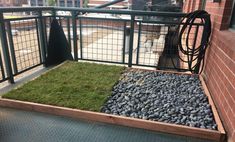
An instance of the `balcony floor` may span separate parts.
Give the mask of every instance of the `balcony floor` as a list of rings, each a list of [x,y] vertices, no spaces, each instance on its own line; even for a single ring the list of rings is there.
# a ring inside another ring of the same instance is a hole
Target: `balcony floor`
[[[25,111],[7,108],[0,107],[0,141],[5,142],[26,142],[30,141],[36,142],[40,142],[44,141],[49,142],[73,142],[77,141],[88,142],[144,142],[193,142],[210,142],[205,140],[182,136],[153,132],[145,130],[107,124],[101,123],[88,122],[64,117],[34,112]]]

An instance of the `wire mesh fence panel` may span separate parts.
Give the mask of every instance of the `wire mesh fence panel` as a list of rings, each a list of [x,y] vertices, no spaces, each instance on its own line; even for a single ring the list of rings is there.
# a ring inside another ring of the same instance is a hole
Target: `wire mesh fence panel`
[[[3,57],[2,52],[1,48],[2,50],[1,42],[1,38],[0,40],[0,82],[2,82],[6,80],[7,78],[5,72],[5,68],[3,63],[4,63],[3,59],[2,55]]]
[[[138,33],[138,44],[136,48],[134,48],[134,54],[136,54],[136,64],[139,65],[144,65],[157,66],[159,62],[159,59],[163,52],[165,45],[165,39],[168,32],[169,27],[164,25],[159,24],[155,24],[142,22],[138,22],[137,24],[139,28],[137,29],[139,30]]]
[[[82,42],[82,46],[83,47],[78,50],[82,50],[82,59],[93,60],[110,62],[114,62],[123,63],[123,58],[124,38],[124,30],[125,22],[120,20],[120,21],[109,19],[90,18],[80,17],[79,19],[81,20],[80,25],[81,31],[79,34],[79,38]]]
[[[54,18],[50,16],[46,16],[45,18],[44,16],[44,21],[45,33],[44,33],[46,41],[47,46],[49,45],[49,40],[50,32],[51,24],[53,19]],[[45,49],[46,55],[47,53],[47,47]]]
[[[49,36],[51,24],[53,18],[51,17],[44,17],[45,20],[44,21],[45,28],[46,36],[47,42],[49,38]]]
[[[133,64],[144,66],[151,66],[155,67],[159,69],[173,69],[188,70],[188,57],[183,50],[186,50],[186,46],[193,48],[197,46],[201,40],[198,36],[199,32],[198,32],[200,28],[203,28],[203,26],[198,24],[192,25],[192,30],[189,34],[184,33],[181,41],[183,49],[181,49],[177,46],[179,45],[178,36],[181,29],[176,20],[174,22],[164,19],[164,21],[157,21],[139,20],[136,24],[136,29],[138,29],[138,43],[136,47],[134,43],[133,55],[136,60],[133,61]],[[196,58],[193,63],[196,62]]]
[[[72,50],[73,46],[72,47],[73,39],[73,31],[72,26],[71,17],[65,17],[59,16],[61,17],[56,18],[59,23],[59,24],[62,28],[66,37],[68,44],[68,48],[70,48],[71,52],[73,52],[73,48]],[[49,20],[50,24],[53,18],[51,17],[50,22]]]
[[[12,49],[14,52],[15,60],[16,62],[17,72],[14,73],[17,74],[33,67],[38,65],[42,63],[40,52],[39,36],[38,25],[38,21],[37,17],[32,19],[22,20],[10,20],[11,36],[13,44],[12,45]]]

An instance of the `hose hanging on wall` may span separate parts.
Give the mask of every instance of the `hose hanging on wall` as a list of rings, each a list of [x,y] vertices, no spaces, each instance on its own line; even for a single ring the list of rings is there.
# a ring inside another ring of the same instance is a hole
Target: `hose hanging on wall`
[[[186,15],[180,22],[178,28],[179,32],[177,42],[178,40],[178,48],[181,53],[187,57],[187,60],[183,59],[179,56],[179,58],[182,62],[187,63],[188,67],[188,70],[192,72],[193,73],[201,73],[203,69],[204,65],[204,61],[206,50],[209,44],[209,40],[211,33],[211,23],[210,16],[206,11],[202,10],[197,10]],[[204,27],[202,31],[202,38],[201,42],[198,46],[194,46],[190,47],[190,32],[192,31],[192,27],[195,26],[195,23],[194,23],[196,19],[200,19],[202,24],[204,25]],[[183,40],[186,44],[184,45],[182,44]],[[184,40],[184,36],[186,35],[186,37]],[[172,63],[173,64],[174,64],[173,60]]]

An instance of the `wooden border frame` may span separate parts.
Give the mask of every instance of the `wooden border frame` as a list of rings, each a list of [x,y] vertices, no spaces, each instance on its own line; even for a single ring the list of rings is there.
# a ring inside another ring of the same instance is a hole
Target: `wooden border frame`
[[[205,82],[202,76],[203,75],[199,75],[199,78],[201,82],[202,86],[204,90],[205,95],[207,95],[209,104],[211,105],[211,107],[214,117],[216,123],[218,127],[218,131],[222,134],[221,140],[219,141],[225,141],[226,137],[226,133],[221,120],[218,112],[217,111],[217,110],[211,95],[210,94]]]
[[[7,107],[21,109],[31,111],[41,112],[51,114],[69,117],[91,121],[107,123],[119,125],[145,129],[155,131],[168,133],[194,137],[208,139],[218,141],[218,142],[223,140],[224,138],[224,133],[223,133],[219,131],[204,129],[185,126],[182,125],[172,124],[161,122],[152,121],[133,118],[114,115],[107,114],[103,113],[87,111],[83,110],[67,108],[41,104],[36,103],[26,102],[16,100],[4,99],[0,99],[0,106],[3,107]]]
[[[146,120],[133,118],[114,115],[97,112],[87,111],[78,109],[74,109],[43,104],[28,102],[21,101],[1,98],[0,101],[0,107],[7,107],[21,109],[25,110],[41,112],[46,113],[63,116],[86,120],[91,121],[107,123],[125,126],[145,129],[154,131],[167,133],[194,137],[207,139],[212,140],[219,142],[223,142],[225,139],[225,131],[213,101],[211,96],[205,83],[201,75],[197,75],[201,81],[204,91],[208,98],[209,103],[211,106],[214,116],[216,123],[218,126],[218,131],[214,130],[203,129],[199,128],[180,125],[161,122]],[[180,74],[191,75],[187,73],[182,73],[170,71],[161,71],[157,70],[158,72],[173,73]],[[57,66],[51,69],[59,68]],[[135,69],[138,70],[146,70],[144,69]],[[150,70],[153,71],[155,70]]]

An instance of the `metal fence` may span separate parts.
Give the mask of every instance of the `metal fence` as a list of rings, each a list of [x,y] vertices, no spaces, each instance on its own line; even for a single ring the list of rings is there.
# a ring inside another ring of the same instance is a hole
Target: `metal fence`
[[[178,49],[175,43],[179,31],[178,24],[180,19],[186,15],[182,13],[148,12],[142,11],[112,10],[92,9],[70,8],[48,7],[38,8],[0,8],[0,35],[1,39],[0,56],[0,82],[7,80],[14,83],[14,76],[20,74],[37,66],[44,64],[46,55],[51,20],[56,18],[62,27],[67,38],[74,60],[87,60],[92,61],[125,64],[130,67],[133,65],[155,67],[159,69],[169,69],[188,70],[187,65],[179,59],[187,58]],[[190,36],[190,46],[195,46],[201,42],[201,34],[204,25],[199,22],[191,26],[195,29]]]

